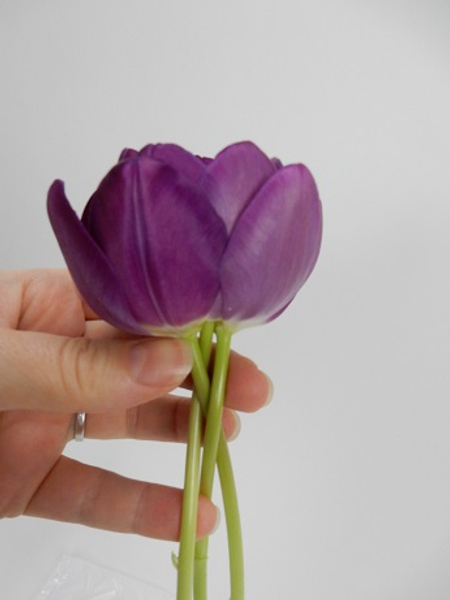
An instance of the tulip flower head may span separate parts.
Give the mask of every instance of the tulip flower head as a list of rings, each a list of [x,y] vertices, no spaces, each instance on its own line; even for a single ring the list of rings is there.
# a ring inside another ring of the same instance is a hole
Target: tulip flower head
[[[299,163],[283,167],[278,160],[271,160],[251,142],[242,142],[228,146],[213,159],[200,158],[173,144],[148,145],[140,151],[124,150],[118,162],[105,177],[90,199],[80,220],[70,206],[60,179],[54,182],[48,193],[48,209],[51,222],[71,274],[84,299],[98,315],[121,329],[140,334],[182,335],[197,330],[207,320],[222,321],[232,330],[272,320],[287,307],[310,274],[319,255],[322,227],[321,204],[313,177],[307,168]]]

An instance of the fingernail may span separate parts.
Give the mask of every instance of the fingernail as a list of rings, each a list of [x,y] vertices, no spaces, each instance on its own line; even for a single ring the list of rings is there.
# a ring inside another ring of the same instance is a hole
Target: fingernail
[[[220,509],[216,506],[215,505],[216,513],[216,520],[214,526],[209,535],[211,535],[215,533],[218,529],[220,525],[221,521],[221,514]]]
[[[264,373],[262,373],[264,376],[266,380],[268,388],[267,396],[265,402],[264,401],[263,407],[268,406],[271,402],[273,398],[274,391],[274,387],[273,383],[269,377]]]
[[[137,343],[131,348],[130,355],[130,375],[136,382],[143,385],[167,387],[175,386],[183,381],[192,369],[193,359],[191,349],[188,343],[181,340],[155,339]]]
[[[232,435],[228,438],[228,441],[232,441],[236,439],[239,435],[241,430],[241,420],[237,412],[233,411],[230,411],[233,417],[235,424]]]

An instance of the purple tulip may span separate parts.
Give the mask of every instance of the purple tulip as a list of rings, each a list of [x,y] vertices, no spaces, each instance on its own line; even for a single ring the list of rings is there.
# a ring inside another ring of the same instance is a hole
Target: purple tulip
[[[198,157],[173,144],[148,145],[140,151],[124,150],[117,165],[108,173],[89,201],[80,222],[65,196],[63,182],[56,180],[48,193],[48,209],[51,222],[72,276],[85,300],[99,316],[118,327],[134,333],[180,334],[195,328],[208,319],[223,320],[233,329],[270,320],[285,309],[311,273],[319,253],[322,225],[321,205],[313,178],[305,166],[298,164],[283,167],[278,160],[271,160],[252,143],[242,142],[227,147],[212,160]]]

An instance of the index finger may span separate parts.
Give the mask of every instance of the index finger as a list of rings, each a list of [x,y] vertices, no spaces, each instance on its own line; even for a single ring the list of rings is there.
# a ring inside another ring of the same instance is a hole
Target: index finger
[[[252,360],[232,350],[230,357],[225,403],[226,407],[244,412],[254,412],[269,403],[273,394],[273,386],[269,377],[258,368]],[[87,337],[104,339],[122,337],[135,337],[122,332],[102,321],[92,321],[87,324]],[[192,390],[193,386],[192,380],[189,376],[183,384],[183,388]]]

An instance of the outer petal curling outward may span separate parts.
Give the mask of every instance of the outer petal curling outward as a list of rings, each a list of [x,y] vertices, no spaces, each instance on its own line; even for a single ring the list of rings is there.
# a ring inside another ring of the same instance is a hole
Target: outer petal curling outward
[[[250,324],[267,321],[286,307],[309,276],[318,257],[322,229],[321,206],[314,180],[306,167],[299,165],[291,165],[280,170],[265,184],[244,211],[235,226],[223,259],[221,270],[222,310],[223,318],[230,323],[235,323],[237,329]]]
[[[133,304],[133,308],[140,321],[159,328],[176,328],[205,319],[219,291],[219,265],[227,240],[225,227],[211,206],[194,185],[180,173],[160,162],[140,156],[120,163],[106,176],[86,207],[83,221],[92,236],[110,259]]]
[[[89,305],[98,315],[117,327],[132,333],[142,334],[146,332],[145,328],[134,318],[132,309],[118,279],[108,259],[90,236],[70,205],[65,195],[63,182],[57,179],[50,188],[48,195],[48,212],[51,223],[70,272],[82,296]]]
[[[229,146],[217,155],[215,159],[208,164],[203,178],[200,183],[211,203],[226,225],[228,233],[230,234],[239,216],[260,188],[276,171],[276,167],[270,159],[256,146],[250,142],[241,142]]]

